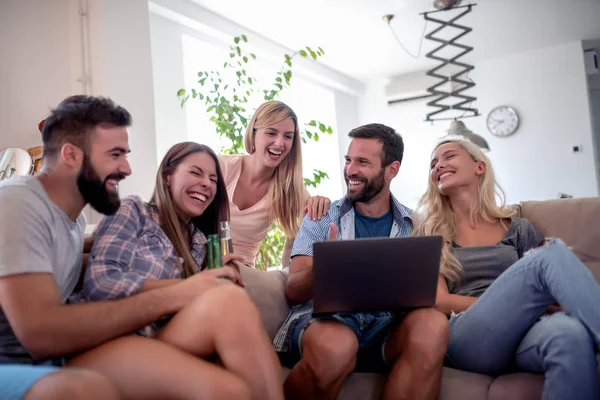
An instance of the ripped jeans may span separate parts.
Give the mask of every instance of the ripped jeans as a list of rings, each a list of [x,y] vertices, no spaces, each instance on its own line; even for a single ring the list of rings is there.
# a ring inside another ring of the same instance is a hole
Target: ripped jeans
[[[543,400],[599,399],[596,348],[600,347],[600,287],[588,269],[559,239],[549,239],[544,246],[529,252],[500,275],[476,302],[465,312],[452,315],[450,321],[451,335],[447,355],[452,364],[459,369],[491,375],[499,375],[515,364],[520,369],[545,375]],[[566,312],[539,318],[555,300]]]

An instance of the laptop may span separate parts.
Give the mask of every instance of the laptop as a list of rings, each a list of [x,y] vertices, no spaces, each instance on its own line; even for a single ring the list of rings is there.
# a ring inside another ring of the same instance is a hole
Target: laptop
[[[370,238],[351,240],[318,242],[313,244],[313,296],[314,314],[329,314],[339,312],[403,311],[417,308],[434,306],[436,297],[439,268],[443,240],[441,236],[424,236],[420,237],[386,238]]]

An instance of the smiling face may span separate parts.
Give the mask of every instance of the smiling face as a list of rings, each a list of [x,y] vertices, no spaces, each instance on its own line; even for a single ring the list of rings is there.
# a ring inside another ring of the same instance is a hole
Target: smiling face
[[[193,153],[184,158],[177,166],[171,175],[167,177],[169,188],[173,201],[176,210],[182,220],[187,221],[194,217],[202,215],[212,202],[217,192],[217,188],[218,176],[215,162],[207,152],[203,151]]]
[[[82,166],[77,176],[77,185],[82,196],[95,210],[103,214],[114,214],[120,206],[120,200],[118,190],[118,182],[131,174],[131,170],[126,156],[129,152],[128,141],[128,133],[126,127],[105,127],[97,126],[91,137],[89,154],[84,154]]]
[[[383,147],[381,142],[375,139],[353,138],[349,146],[345,160],[344,175],[347,186],[347,196],[353,202],[369,203],[376,195],[382,192],[391,179],[397,172],[397,166],[398,162],[394,162],[387,167],[382,166],[382,157]]]
[[[433,183],[442,195],[447,195],[463,188],[477,187],[480,177],[486,172],[486,165],[484,161],[474,159],[469,152],[458,143],[450,143],[443,144],[436,149],[433,155],[431,163],[431,178]]]
[[[272,168],[276,168],[289,153],[293,146],[295,133],[295,124],[293,118],[287,118],[279,122],[263,128],[256,128],[254,147],[255,146],[254,153],[261,158],[266,166]]]

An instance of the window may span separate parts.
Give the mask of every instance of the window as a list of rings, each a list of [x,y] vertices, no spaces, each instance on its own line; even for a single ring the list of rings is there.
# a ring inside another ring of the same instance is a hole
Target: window
[[[336,126],[335,99],[332,91],[294,74],[291,87],[282,92],[279,99],[289,105],[297,113],[301,127],[312,118],[332,126],[334,135],[320,135],[318,142],[310,141],[302,146],[303,156],[303,175],[312,179],[314,169],[322,170],[329,175],[329,179],[325,180],[316,188],[308,188],[311,193],[326,196],[333,200],[341,197],[342,193],[339,148]],[[222,70],[224,60],[227,60],[229,51],[227,47],[215,44],[187,35],[183,35],[183,62],[186,88],[197,86],[198,77],[197,72],[205,70]],[[204,102],[190,99],[186,106],[188,140],[200,142],[209,146],[217,152],[228,145],[227,140],[218,136],[213,125],[209,119]],[[250,99],[247,109],[250,115],[263,101],[262,88],[268,90],[281,66],[262,62],[260,58],[250,63],[246,69],[249,75],[256,79],[258,89]]]

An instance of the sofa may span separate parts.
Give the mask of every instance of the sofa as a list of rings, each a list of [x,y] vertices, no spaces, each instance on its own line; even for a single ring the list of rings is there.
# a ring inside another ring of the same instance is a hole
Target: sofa
[[[574,252],[592,272],[597,281],[600,281],[600,198],[582,198],[580,199],[562,199],[542,201],[527,201],[516,205],[517,215],[526,218],[547,237],[559,237],[572,248]],[[544,376],[527,373],[512,373],[495,377],[461,371],[444,367],[440,400],[498,400],[502,399],[519,400],[532,400],[541,398],[544,380]],[[260,271],[248,268],[242,268],[242,275],[250,296],[258,307],[265,327],[269,335],[273,338],[286,317],[289,309],[285,296],[285,287],[288,271]],[[346,380],[339,398],[345,400],[354,400],[379,399],[385,377],[371,373],[354,373]],[[289,372],[288,368],[281,368],[285,377]]]

